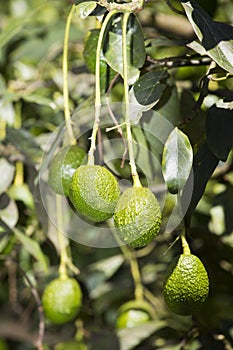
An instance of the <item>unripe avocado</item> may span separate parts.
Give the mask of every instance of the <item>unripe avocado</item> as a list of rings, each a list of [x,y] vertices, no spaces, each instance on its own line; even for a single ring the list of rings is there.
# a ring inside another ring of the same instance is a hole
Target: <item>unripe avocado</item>
[[[56,324],[62,324],[67,322],[73,319],[77,315],[82,302],[82,293],[79,285],[77,281],[73,278],[68,278],[63,279],[59,278],[55,279],[48,284],[45,289],[42,298],[42,302],[45,314],[48,319],[52,322]]]
[[[102,166],[96,165],[81,165],[76,171],[71,182],[69,197],[76,210],[84,217],[94,222],[102,222],[113,216],[116,205],[120,195],[120,189],[117,181],[111,172]]]
[[[155,196],[148,188],[142,187],[133,187],[126,190],[121,196],[117,204],[114,216],[114,223],[118,234],[121,240],[133,248],[143,247],[152,241],[157,235],[160,229],[161,221],[161,213],[159,204]]]
[[[49,170],[49,186],[53,189],[55,193],[67,196],[69,195],[69,190],[72,177],[77,168],[81,165],[86,155],[86,153],[83,149],[76,145],[71,145],[73,146],[68,146],[61,149],[54,157],[50,165]]]
[[[192,254],[182,254],[174,259],[169,266],[168,269],[164,284],[164,295],[165,301],[169,308],[174,312],[181,315],[189,315],[194,313],[207,299],[209,292],[209,282],[208,275],[204,266],[198,257]]]
[[[144,324],[147,322],[151,321],[154,317],[154,311],[151,305],[145,301],[143,300],[132,300],[125,303],[119,308],[118,312],[118,316],[116,322],[116,327],[117,329],[126,328],[130,328]]]

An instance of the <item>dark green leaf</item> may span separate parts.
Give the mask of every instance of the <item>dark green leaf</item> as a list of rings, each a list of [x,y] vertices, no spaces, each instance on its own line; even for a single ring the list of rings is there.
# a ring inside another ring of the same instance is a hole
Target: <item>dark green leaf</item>
[[[183,208],[187,208],[187,201],[189,201],[190,195],[190,190],[192,194],[191,198],[186,215],[186,220],[187,224],[190,224],[191,216],[203,194],[207,183],[216,167],[217,167],[219,161],[217,157],[212,153],[206,141],[202,143],[194,157],[193,168],[193,176],[190,176],[188,181],[187,181],[182,194],[181,200]]]
[[[214,105],[209,110],[207,115],[206,126],[206,131],[207,141],[211,151],[215,154],[217,158],[225,162],[233,145],[233,109],[219,108]]]
[[[88,350],[98,350],[96,349],[107,350],[111,349],[114,350],[119,350],[120,348],[119,341],[115,333],[116,332],[106,330],[105,328],[102,328],[101,331],[94,330],[92,331],[92,335],[89,342],[88,343]],[[78,346],[76,350],[79,350]]]
[[[162,159],[162,169],[163,175],[169,191],[174,194],[179,192],[184,186],[189,176],[192,167],[193,155],[192,148],[188,138],[184,133],[177,128],[175,128],[170,134],[165,144]]]
[[[94,29],[90,31],[89,31],[85,39],[84,49],[83,54],[85,61],[87,67],[91,73],[95,74],[96,58],[96,52],[100,30],[98,29]],[[102,50],[101,49],[100,70],[100,80],[101,90],[104,94],[105,93],[109,85],[111,80],[113,79],[116,74],[113,70],[109,67],[104,59]]]
[[[128,78],[130,86],[138,79],[139,75],[139,69],[144,63],[146,54],[145,53],[144,39],[141,27],[137,19],[134,15],[131,15],[128,25],[127,38],[127,47],[128,69]],[[111,67],[123,77],[123,64],[122,41],[122,18],[113,23],[112,27],[108,33],[104,46],[104,55],[107,62]]]
[[[139,104],[146,106],[153,104],[155,104],[160,98],[166,86],[165,84],[161,83],[161,81],[163,81],[168,77],[168,73],[164,70],[160,71],[152,72],[149,72],[145,74],[135,83],[133,87],[135,96]]]
[[[230,25],[224,23],[213,21],[209,15],[196,3],[192,0],[188,1],[183,0],[182,4],[186,12],[188,18],[201,44],[205,48],[205,53],[209,56],[221,67],[233,74],[233,27]]]
[[[142,341],[149,337],[152,334],[160,329],[165,327],[166,323],[163,321],[152,321],[145,324],[131,328],[126,328],[118,331],[118,335],[120,342],[121,346],[120,347],[121,350],[128,350],[133,349],[138,345],[142,343]]]
[[[40,162],[42,155],[42,151],[39,146],[35,142],[33,137],[27,130],[23,129],[19,129],[7,128],[7,132],[6,139],[10,142],[19,150],[25,155],[26,159],[26,161],[30,161],[31,163]]]

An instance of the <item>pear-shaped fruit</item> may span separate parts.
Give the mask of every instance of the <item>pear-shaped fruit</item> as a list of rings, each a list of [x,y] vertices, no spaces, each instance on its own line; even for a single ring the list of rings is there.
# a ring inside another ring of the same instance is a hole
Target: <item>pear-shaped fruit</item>
[[[77,315],[82,302],[82,293],[79,285],[77,281],[73,278],[68,278],[68,277],[64,279],[58,278],[50,282],[45,289],[42,298],[42,302],[44,311],[47,318],[52,322],[56,324],[62,324],[67,322],[73,319]]]
[[[121,196],[116,207],[114,217],[114,223],[120,238],[125,243],[134,248],[143,247],[152,241],[157,235],[160,229],[161,221],[161,213],[159,204],[155,196],[148,188],[142,187],[133,187],[126,190]]]
[[[102,222],[113,216],[116,205],[120,195],[120,189],[117,181],[111,172],[102,166],[96,165],[81,165],[76,171],[71,182],[69,197],[76,210],[85,218],[94,222]]]
[[[165,301],[170,309],[174,312],[181,315],[189,315],[194,313],[207,299],[209,292],[209,282],[208,275],[204,266],[198,257],[192,254],[182,254],[174,259],[169,266],[168,269],[164,285],[164,295]]]

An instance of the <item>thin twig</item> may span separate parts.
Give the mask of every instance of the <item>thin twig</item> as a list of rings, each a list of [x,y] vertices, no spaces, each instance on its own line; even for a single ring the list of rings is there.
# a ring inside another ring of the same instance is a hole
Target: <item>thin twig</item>
[[[124,151],[122,155],[122,157],[121,168],[125,167],[124,166],[125,161],[128,150],[127,143],[124,137],[122,129],[117,120],[112,110],[110,105],[109,98],[110,97],[106,96],[106,102],[108,110],[109,113],[113,121],[116,126],[116,128],[122,139],[122,140],[124,147]]]
[[[19,271],[23,276],[26,280],[30,287],[32,293],[36,302],[39,316],[39,326],[38,337],[36,342],[36,346],[38,350],[43,350],[43,346],[45,327],[45,321],[43,309],[41,299],[37,290],[33,285],[23,269],[19,266],[17,266],[17,267]]]
[[[94,153],[96,149],[96,138],[100,123],[101,103],[101,95],[100,78],[100,74],[101,52],[105,33],[107,27],[112,18],[117,12],[116,10],[115,10],[108,13],[103,22],[100,30],[97,44],[96,53],[95,76],[95,116],[92,131],[90,148],[88,154],[88,164],[93,166],[95,161],[94,157]]]
[[[97,135],[97,145],[99,157],[99,163],[102,164],[103,164],[103,150],[102,135],[101,130],[99,125]]]
[[[65,30],[63,52],[63,60],[62,64],[63,74],[63,87],[64,109],[64,114],[66,126],[69,138],[69,141],[70,145],[74,144],[76,140],[73,131],[71,123],[69,104],[69,97],[68,76],[68,48],[69,36],[72,18],[76,7],[75,4],[73,4],[67,18]]]
[[[148,70],[153,70],[154,68],[165,67],[168,69],[191,66],[205,66],[210,64],[211,63],[211,59],[207,56],[199,57],[189,56],[191,57],[178,57],[180,56],[174,57],[169,57],[161,59],[154,59],[149,56],[147,56],[147,62],[152,63],[145,68]]]

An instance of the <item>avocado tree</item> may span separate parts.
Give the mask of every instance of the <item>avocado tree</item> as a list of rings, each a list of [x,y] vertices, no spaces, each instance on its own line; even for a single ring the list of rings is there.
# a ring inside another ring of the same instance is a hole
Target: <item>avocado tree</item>
[[[0,349],[114,349],[118,350],[141,349],[187,350],[192,349],[233,349],[232,305],[233,209],[233,94],[233,48],[232,1],[157,0],[85,0],[44,2],[40,0],[15,0],[2,4],[0,43],[1,52],[0,63],[0,168],[3,176],[0,185],[0,266],[1,292]]]

